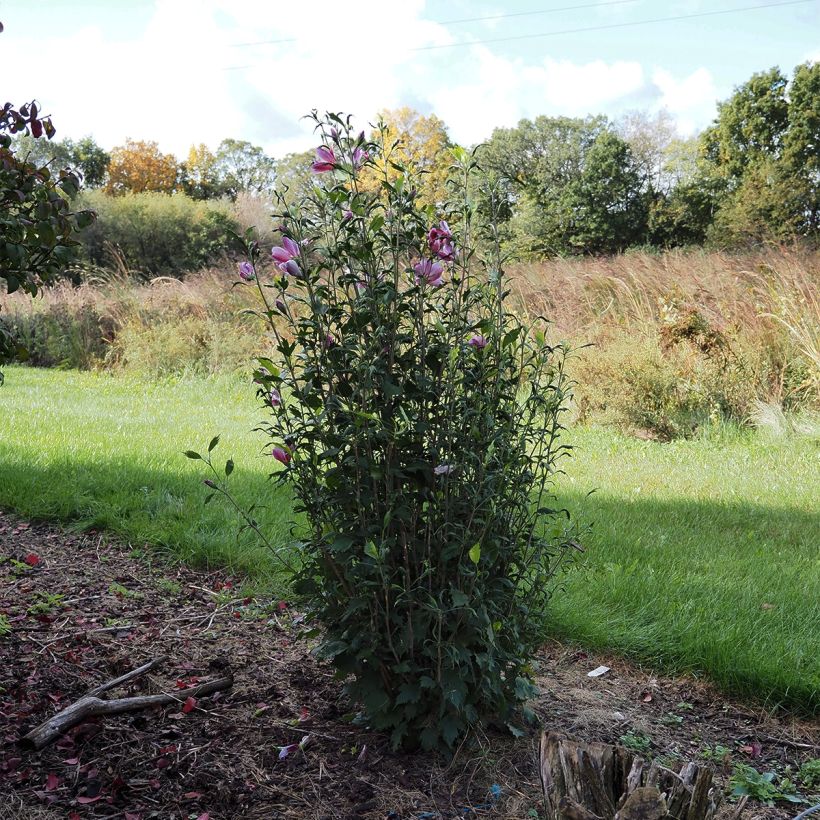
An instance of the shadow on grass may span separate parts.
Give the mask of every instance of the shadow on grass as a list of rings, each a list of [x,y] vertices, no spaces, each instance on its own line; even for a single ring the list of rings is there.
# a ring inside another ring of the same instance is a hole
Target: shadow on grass
[[[95,529],[112,531],[134,547],[157,547],[197,567],[227,567],[281,593],[288,587],[287,572],[252,532],[239,533],[243,522],[225,500],[216,496],[209,505],[204,502],[210,491],[202,484],[207,470],[200,462],[194,467],[180,455],[180,471],[147,468],[124,461],[84,463],[80,461],[53,462],[49,467],[23,465],[4,457],[0,449],[0,506],[35,520],[60,521],[78,529]],[[263,475],[245,469],[238,465],[229,486],[239,505],[246,509],[253,504],[259,505],[254,514],[271,542],[278,547],[290,542],[291,498],[286,488],[277,487]]]
[[[602,650],[614,650],[672,672],[705,673],[724,689],[804,713],[820,712],[820,561],[820,515],[800,510],[706,500],[662,500],[564,494],[560,500],[584,522],[592,522],[585,566],[569,573],[552,602],[551,619],[554,634]],[[200,567],[220,565],[250,576],[261,588],[284,592],[289,578],[264,547],[236,534],[240,525],[235,513],[217,499],[205,507],[204,473],[186,464],[177,471],[141,467],[122,461],[84,463],[55,461],[48,467],[26,466],[0,455],[0,505],[31,518],[72,522],[83,527],[110,530],[134,546],[159,546]],[[239,464],[230,482],[240,505],[263,504],[257,517],[275,546],[290,541],[291,502],[289,492]]]
[[[600,649],[612,649],[676,672],[704,672],[725,689],[766,702],[814,715],[820,710],[820,514],[804,510],[725,501],[634,499],[596,494],[588,498],[564,493],[560,502],[594,527],[586,540],[586,565],[566,575],[563,592],[553,599],[551,616],[555,634]]]

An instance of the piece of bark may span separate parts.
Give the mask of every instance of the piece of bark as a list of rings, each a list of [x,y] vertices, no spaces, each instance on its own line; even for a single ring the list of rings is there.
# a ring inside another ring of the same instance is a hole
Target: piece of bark
[[[567,820],[603,820],[605,819],[590,811],[582,805],[565,795],[560,800],[558,804],[558,810],[561,817]]]
[[[615,820],[661,820],[667,817],[667,809],[666,802],[657,788],[649,786],[639,786],[627,798],[620,810],[615,816]]]
[[[90,717],[119,714],[141,710],[154,706],[160,706],[176,703],[182,704],[189,697],[202,697],[232,687],[234,677],[230,676],[201,684],[197,686],[169,693],[105,700],[92,696],[85,696],[39,725],[20,739],[20,745],[25,748],[40,750],[58,738],[62,734]]]
[[[167,656],[160,656],[133,670],[107,682],[103,683],[92,689],[87,694],[88,697],[97,697],[107,691],[111,690],[117,686],[135,679],[143,675],[165,662]]]

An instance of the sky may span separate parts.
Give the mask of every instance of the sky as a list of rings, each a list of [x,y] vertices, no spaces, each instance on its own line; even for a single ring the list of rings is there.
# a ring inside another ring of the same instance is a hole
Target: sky
[[[192,144],[204,143],[214,149],[223,138],[247,139],[277,158],[315,143],[307,115],[312,109],[351,113],[364,128],[382,110],[407,106],[443,119],[453,140],[469,146],[488,138],[495,127],[512,127],[523,117],[600,114],[615,118],[630,110],[669,111],[683,136],[698,132],[714,118],[717,104],[754,73],[777,65],[789,74],[801,62],[820,59],[820,0],[384,0],[365,2],[318,0],[0,0],[0,98],[20,104],[35,97],[57,126],[58,138],[91,135],[108,150],[128,138],[156,140],[162,149],[183,158]]]

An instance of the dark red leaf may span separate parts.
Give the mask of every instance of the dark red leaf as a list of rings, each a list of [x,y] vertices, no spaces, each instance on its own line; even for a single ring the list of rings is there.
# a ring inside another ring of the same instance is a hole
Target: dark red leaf
[[[200,792],[195,791],[191,791],[184,794],[183,796],[185,799],[192,800],[198,799],[202,796]]]
[[[24,557],[24,562],[33,567],[38,565],[40,563],[40,559],[38,555],[34,553],[30,553]]]
[[[189,696],[185,701],[182,707],[182,712],[186,714],[190,713],[191,711],[195,709],[197,704],[197,700],[193,697]]]
[[[60,780],[55,774],[50,772],[47,776],[46,781],[45,787],[46,791],[53,791],[59,786]]]
[[[97,801],[101,799],[104,795],[100,794],[93,797],[84,796],[80,796],[76,798],[78,803],[83,804],[89,804]]]

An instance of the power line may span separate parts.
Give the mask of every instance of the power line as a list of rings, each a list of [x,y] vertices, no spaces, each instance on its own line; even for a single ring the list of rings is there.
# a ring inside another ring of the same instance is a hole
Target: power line
[[[614,29],[644,25],[693,19],[749,11],[810,3],[816,0],[785,0],[784,2],[768,3],[758,5],[719,10],[635,21],[601,25],[533,34],[520,35],[482,40],[464,41],[447,44],[436,44],[411,48],[410,51],[418,51],[433,50],[485,44],[489,44],[572,34]]]
[[[438,44],[409,48],[410,52],[424,51],[516,41],[622,28],[686,20],[796,5],[816,2],[816,0],[783,0],[779,1],[749,6],[649,19],[568,29],[532,34],[519,35],[481,40],[463,41],[446,44]],[[259,63],[224,67],[222,71],[233,71],[256,67]],[[533,14],[542,12],[524,12],[501,15],[493,18],[473,18],[477,19],[496,19],[500,17],[511,17],[521,14]],[[265,41],[265,43],[277,43],[296,42],[299,38],[289,38],[273,41]],[[611,5],[615,3],[601,3],[591,5]],[[631,2],[634,0],[617,0],[617,2]],[[245,45],[261,45],[262,42]],[[582,8],[582,6],[575,6],[571,8]]]
[[[608,0],[604,2],[596,2],[577,5],[557,7],[546,9],[522,12],[501,13],[493,15],[437,21],[430,21],[436,24],[446,26],[474,22],[490,21],[504,19],[529,16],[545,15],[555,13],[621,5],[637,2],[637,0]],[[279,39],[232,44],[232,48],[297,42],[298,38],[292,37]]]
[[[433,21],[440,25],[452,25],[473,22],[488,21],[518,17],[542,15],[566,11],[571,11],[610,6],[621,5],[637,2],[637,0],[609,0],[609,2],[598,2],[579,5],[567,6],[533,11],[505,13],[478,17],[464,18],[442,21]]]

